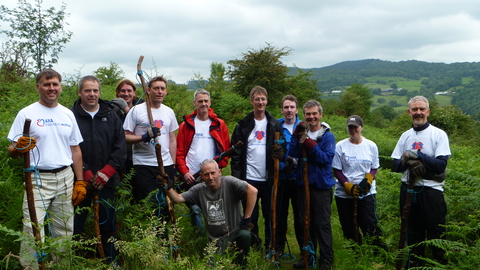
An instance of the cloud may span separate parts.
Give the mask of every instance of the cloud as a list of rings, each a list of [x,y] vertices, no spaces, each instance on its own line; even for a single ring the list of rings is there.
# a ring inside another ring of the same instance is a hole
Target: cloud
[[[190,80],[196,73],[208,78],[211,62],[225,63],[229,60],[240,58],[242,53],[265,46],[266,42],[278,47],[288,47],[292,49],[292,54],[282,59],[289,66],[295,65],[302,68],[322,67],[344,61],[371,58],[394,61],[409,60],[413,59],[432,62],[450,62],[478,61],[480,54],[477,49],[480,45],[480,6],[475,0],[428,0],[382,1],[378,0],[298,1],[276,0],[253,1],[189,0],[163,1],[147,0],[142,1],[86,0],[67,2],[69,29],[74,35],[61,54],[57,69],[61,72],[71,74],[81,68],[82,75],[90,74],[99,67],[108,65],[110,61],[118,63],[128,78],[134,79],[138,56],[145,55],[144,69],[151,73],[157,71],[180,83]],[[61,7],[61,0],[43,0],[43,7]],[[12,1],[6,6],[13,8],[17,4]]]

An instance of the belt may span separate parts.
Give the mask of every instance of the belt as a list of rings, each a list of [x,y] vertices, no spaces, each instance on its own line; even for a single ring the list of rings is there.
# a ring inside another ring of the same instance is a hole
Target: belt
[[[71,166],[64,166],[56,169],[49,170],[45,170],[39,169],[37,170],[41,173],[58,173]]]

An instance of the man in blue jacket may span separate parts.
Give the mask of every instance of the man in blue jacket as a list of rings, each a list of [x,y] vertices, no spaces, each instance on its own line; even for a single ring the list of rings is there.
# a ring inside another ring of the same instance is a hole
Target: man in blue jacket
[[[92,188],[87,193],[86,199],[76,205],[81,208],[90,206],[93,199],[93,189],[98,189],[100,201],[113,201],[115,194],[115,187],[120,184],[120,179],[118,171],[124,164],[126,157],[126,142],[121,120],[110,106],[105,101],[100,99],[100,92],[101,88],[99,80],[93,76],[86,76],[80,79],[78,92],[79,98],[74,104],[72,109],[84,140],[80,145],[82,151],[83,161],[83,174],[85,181],[90,181]],[[115,259],[116,253],[113,242],[107,240],[111,237],[115,237],[116,233],[116,218],[115,209],[107,204],[102,204],[100,208],[99,215],[101,222],[100,228],[102,243],[106,257],[106,262],[111,264]],[[74,235],[81,234],[84,230],[84,225],[88,215],[88,210],[83,210],[74,216]]]
[[[333,262],[333,243],[331,225],[332,186],[336,183],[332,174],[332,164],[335,152],[335,147],[336,143],[334,135],[330,132],[330,128],[328,124],[321,121],[323,110],[319,102],[312,100],[308,100],[303,107],[305,121],[298,124],[294,132],[288,154],[293,157],[298,159],[297,178],[297,185],[304,187],[304,176],[302,169],[303,163],[302,152],[305,151],[307,156],[308,170],[308,179],[310,195],[310,230],[308,236],[300,235],[299,240],[301,247],[306,248],[303,243],[306,236],[313,243],[313,250],[309,257],[309,266],[315,265],[315,257],[314,253],[318,243],[320,246],[319,258],[320,270],[330,270]],[[304,188],[298,188],[298,206],[300,213],[300,220],[304,222],[306,201]],[[295,269],[304,269],[304,262],[301,260],[293,265]]]
[[[288,219],[289,203],[291,200],[294,218],[294,228],[297,239],[304,232],[301,230],[299,214],[297,203],[297,192],[298,186],[296,183],[296,175],[294,171],[296,167],[297,160],[291,157],[287,157],[287,161],[280,161],[280,173],[277,198],[277,230],[276,253],[278,258],[283,257],[286,240],[286,236],[288,225]],[[284,118],[279,119],[283,129],[287,152],[290,147],[291,140],[293,132],[300,121],[297,115],[298,111],[298,102],[296,97],[292,95],[287,95],[282,98],[281,104],[282,112]]]

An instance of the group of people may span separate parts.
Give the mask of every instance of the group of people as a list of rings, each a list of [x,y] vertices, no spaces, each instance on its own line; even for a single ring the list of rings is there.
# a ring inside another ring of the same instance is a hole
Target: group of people
[[[294,231],[300,249],[306,258],[295,263],[293,268],[300,269],[319,263],[319,269],[332,269],[334,258],[331,218],[331,206],[334,195],[344,236],[360,244],[365,238],[380,249],[387,250],[376,215],[376,173],[380,166],[377,145],[361,135],[365,124],[359,115],[347,117],[346,126],[349,136],[337,143],[329,125],[322,121],[323,109],[319,101],[309,100],[303,106],[303,122],[298,118],[298,101],[294,95],[285,95],[281,102],[283,118],[277,119],[266,110],[268,95],[266,88],[257,85],[249,92],[253,111],[239,121],[230,137],[227,125],[213,111],[209,92],[201,88],[194,92],[194,112],[183,117],[184,121],[179,125],[173,110],[162,103],[168,93],[167,80],[161,76],[152,78],[148,83],[146,102],[137,99],[135,84],[127,79],[117,85],[117,98],[111,102],[100,99],[101,83],[95,76],[84,76],[79,82],[78,99],[69,110],[57,102],[62,89],[60,73],[46,68],[36,76],[36,87],[40,100],[19,111],[8,135],[10,157],[19,158],[28,152],[35,177],[33,185],[34,200],[40,226],[49,217],[52,237],[78,235],[83,232],[88,212],[85,207],[90,206],[96,194],[102,200],[113,200],[122,173],[134,172],[132,183],[135,201],[145,199],[154,191],[156,201],[164,194],[174,203],[186,203],[192,211],[192,223],[216,243],[219,252],[224,252],[234,241],[238,252],[236,263],[245,267],[247,254],[252,246],[262,249],[258,223],[260,209],[264,220],[263,243],[266,252],[273,252],[279,259],[285,251],[289,203],[293,206]],[[446,208],[443,193],[445,170],[450,153],[448,138],[444,132],[428,123],[429,105],[427,98],[419,96],[410,99],[408,112],[412,119],[412,128],[402,135],[393,152],[394,171],[403,172],[400,205],[402,209],[408,193],[415,193],[408,226],[408,245],[414,245],[406,267],[416,266],[422,262],[418,258],[424,254],[424,247],[418,244],[426,239],[441,238],[444,231]],[[102,206],[99,219],[108,220],[100,225],[101,238],[107,263],[116,262],[116,251],[110,238],[116,235],[115,208]],[[39,259],[32,246],[21,242],[21,263],[25,266],[35,266]],[[26,195],[23,207],[25,232],[31,235],[32,229]],[[171,214],[165,204],[158,201],[158,217],[168,221]],[[178,177],[185,183],[184,193],[172,188]],[[25,119],[32,119],[29,134],[22,134]],[[223,169],[231,158],[231,176],[222,176]],[[434,249],[433,257],[442,262],[444,253],[441,249]],[[279,162],[279,175],[275,180],[275,161]],[[276,220],[272,220],[272,203],[276,205]],[[276,201],[272,202],[272,188],[277,189]],[[415,181],[414,191],[407,187],[408,181]],[[305,231],[305,216],[309,219],[309,231]],[[276,225],[276,236],[272,235],[272,224]],[[275,246],[271,246],[272,236],[276,238]],[[74,206],[83,209],[74,214]],[[243,145],[235,149],[240,141]]]

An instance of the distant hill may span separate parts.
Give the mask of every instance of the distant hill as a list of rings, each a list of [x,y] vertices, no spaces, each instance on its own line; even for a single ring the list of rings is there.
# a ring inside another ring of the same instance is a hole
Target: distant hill
[[[327,94],[333,90],[341,90],[346,88],[355,83],[366,85],[374,89],[379,88],[382,90],[389,88],[394,84],[401,88],[399,81],[409,82],[404,84],[411,87],[408,91],[416,91],[420,94],[433,99],[435,93],[442,92],[455,92],[451,101],[452,104],[460,107],[464,112],[474,116],[478,116],[480,112],[480,62],[469,62],[445,64],[446,63],[432,63],[414,60],[403,61],[395,62],[376,59],[366,59],[355,61],[347,61],[321,68],[302,68],[303,72],[309,70],[313,73],[311,78],[317,80],[320,91]],[[294,75],[296,68],[291,68],[290,71]]]

